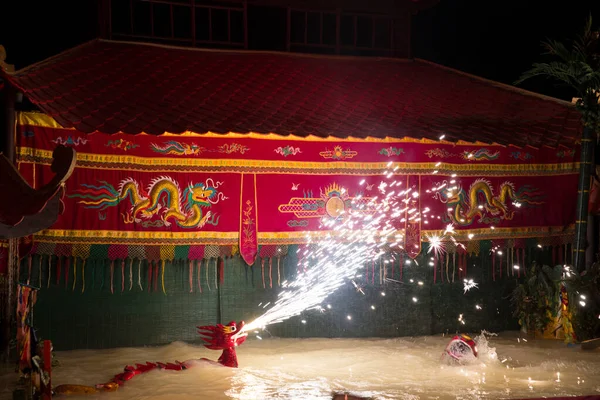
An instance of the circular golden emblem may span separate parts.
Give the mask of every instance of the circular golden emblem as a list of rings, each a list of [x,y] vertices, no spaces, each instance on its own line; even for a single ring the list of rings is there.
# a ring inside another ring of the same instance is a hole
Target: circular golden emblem
[[[330,217],[335,218],[339,217],[341,215],[345,208],[344,202],[341,198],[337,197],[331,197],[331,198],[327,200],[325,208],[327,213]]]

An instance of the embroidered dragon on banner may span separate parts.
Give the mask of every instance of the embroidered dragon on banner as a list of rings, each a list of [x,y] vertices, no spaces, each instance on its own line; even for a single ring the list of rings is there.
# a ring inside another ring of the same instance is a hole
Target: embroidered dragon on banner
[[[146,190],[133,178],[123,179],[117,188],[103,180],[99,186],[86,184],[81,184],[83,188],[69,197],[82,199],[78,202],[86,208],[102,211],[110,207],[116,206],[126,199],[132,204],[128,215],[122,215],[125,223],[141,223],[142,219],[149,220],[159,216],[166,227],[170,226],[172,222],[182,228],[201,228],[207,224],[217,225],[219,219],[209,210],[204,213],[203,208],[208,208],[227,198],[218,188],[222,183],[209,178],[203,183],[190,184],[182,191],[178,183],[169,176],[161,176],[152,180]]]
[[[451,187],[446,180],[438,185],[434,193],[435,198],[448,205],[448,213],[444,222],[451,222],[461,226],[469,226],[478,218],[477,222],[486,224],[497,223],[502,220],[513,220],[515,210],[509,208],[508,200],[514,208],[527,207],[533,207],[543,204],[542,200],[544,196],[535,188],[529,185],[524,185],[517,190],[512,182],[503,182],[499,187],[498,194],[494,194],[494,188],[490,182],[484,179],[476,179],[467,190],[457,185]]]

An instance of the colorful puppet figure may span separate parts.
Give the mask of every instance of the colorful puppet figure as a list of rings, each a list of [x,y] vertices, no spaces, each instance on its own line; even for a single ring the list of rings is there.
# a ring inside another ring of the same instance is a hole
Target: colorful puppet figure
[[[231,321],[228,325],[217,324],[216,326],[198,326],[198,332],[206,343],[205,347],[212,350],[222,350],[222,353],[217,362],[204,358],[172,363],[156,363],[136,364],[136,366],[126,366],[123,372],[116,375],[107,383],[99,384],[94,387],[74,385],[62,385],[55,388],[55,394],[76,394],[93,393],[99,391],[115,391],[127,381],[131,380],[135,376],[156,369],[160,369],[181,371],[206,362],[233,368],[238,368],[238,363],[235,348],[243,343],[247,337],[248,333],[239,333],[244,325],[244,320],[237,325],[235,321]]]
[[[478,355],[477,347],[473,339],[467,335],[461,334],[453,337],[447,346],[442,356],[443,360],[459,363],[463,363],[475,359]]]

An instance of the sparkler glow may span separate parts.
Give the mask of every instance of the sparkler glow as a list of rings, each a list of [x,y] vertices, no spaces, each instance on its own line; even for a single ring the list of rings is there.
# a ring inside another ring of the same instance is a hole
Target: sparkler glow
[[[391,249],[402,249],[400,244],[403,238],[391,221],[409,222],[413,223],[422,222],[427,224],[429,219],[441,217],[432,215],[427,207],[423,211],[411,206],[411,201],[419,197],[418,186],[401,188],[403,182],[394,180],[394,176],[399,167],[390,161],[386,170],[382,171],[379,183],[362,179],[358,182],[360,186],[367,185],[368,191],[375,186],[380,194],[365,204],[361,194],[357,194],[352,201],[352,207],[340,211],[336,217],[324,217],[321,221],[321,225],[330,231],[329,235],[313,242],[309,234],[307,242],[314,245],[303,254],[303,264],[298,266],[299,274],[292,282],[284,282],[277,299],[272,305],[268,303],[262,308],[267,310],[260,316],[243,327],[238,334],[248,331],[264,328],[269,325],[279,323],[308,310],[326,311],[321,304],[330,295],[347,282],[351,282],[359,293],[365,294],[361,286],[354,281],[358,276],[357,272],[368,261],[376,260],[383,256]],[[428,253],[432,252],[438,259],[446,253],[445,236],[449,236],[455,247],[465,248],[464,244],[458,242],[453,236],[455,232],[453,224],[449,224],[441,234],[428,236],[429,248]],[[451,194],[458,189],[457,174],[453,173],[450,181],[453,186],[446,189]],[[464,279],[464,293],[479,286],[471,279]],[[426,191],[433,194],[446,186],[445,181],[439,186]],[[405,264],[419,266],[417,259],[405,259]],[[503,255],[499,247],[491,250],[498,255]],[[319,261],[316,265],[309,265],[310,259]],[[469,232],[468,239],[473,239],[475,235]],[[442,164],[439,160],[434,166],[439,168]],[[417,304],[418,299],[413,296],[412,301]],[[352,320],[352,315],[346,315],[348,320]],[[331,304],[326,304],[327,309],[331,309]],[[440,140],[444,140],[444,135],[440,135]],[[418,285],[422,286],[423,282],[419,280]],[[343,187],[341,192],[348,192]],[[381,296],[385,296],[385,292],[381,292]],[[432,174],[438,173],[437,168]]]
[[[464,285],[463,289],[465,294],[471,289],[473,288],[477,288],[478,286],[478,284],[472,279],[466,280],[468,279],[464,279],[463,281]]]
[[[402,183],[398,181],[386,182],[382,180],[378,186],[381,196],[376,197],[367,204],[357,204],[356,199],[351,202],[353,206],[348,210],[342,210],[338,218],[323,218],[320,224],[333,232],[316,242],[309,253],[304,255],[300,273],[294,281],[283,283],[283,288],[274,304],[263,314],[245,326],[240,332],[264,328],[269,325],[281,322],[308,310],[314,309],[323,310],[321,303],[331,294],[350,280],[358,291],[362,291],[353,280],[358,270],[368,261],[377,259],[384,255],[387,247],[398,246],[400,238],[392,223],[398,209],[406,208],[406,199],[418,197],[417,188],[408,188],[402,191],[393,190],[387,193],[387,189],[394,189]],[[408,210],[408,220],[417,220],[422,216],[418,210]],[[387,170],[382,173],[387,179],[395,172]],[[319,260],[316,265],[309,265],[309,259]],[[389,162],[388,168],[394,164]],[[308,236],[309,244],[312,238]],[[367,214],[364,210],[370,210]]]

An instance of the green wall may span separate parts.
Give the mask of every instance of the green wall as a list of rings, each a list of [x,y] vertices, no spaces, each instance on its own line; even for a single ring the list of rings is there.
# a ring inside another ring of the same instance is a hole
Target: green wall
[[[52,340],[57,350],[153,345],[163,344],[178,340],[190,341],[199,339],[194,326],[202,324],[215,324],[220,310],[224,324],[232,319],[249,321],[262,313],[257,304],[276,300],[276,260],[273,261],[274,289],[263,289],[260,258],[252,267],[246,266],[239,257],[227,258],[224,269],[223,284],[218,291],[214,286],[215,260],[210,260],[211,291],[206,284],[205,260],[202,265],[201,278],[203,293],[198,293],[195,270],[193,279],[194,293],[189,292],[188,262],[165,263],[165,281],[166,295],[162,293],[160,281],[157,291],[147,292],[147,264],[142,264],[142,291],[137,285],[137,261],[133,265],[134,286],[129,291],[129,261],[125,268],[125,291],[121,292],[121,262],[115,264],[113,295],[110,291],[110,265],[108,261],[89,260],[85,267],[86,288],[82,293],[81,261],[77,262],[77,285],[73,291],[73,266],[71,266],[69,283],[65,286],[64,273],[59,286],[55,280],[55,267],[48,289],[47,284],[48,265],[46,255],[42,264],[41,288],[34,311],[34,321],[39,337]],[[420,265],[403,268],[403,283],[388,282],[380,287],[377,267],[374,285],[367,284],[362,295],[349,283],[325,300],[333,307],[324,313],[312,311],[271,326],[263,336],[300,337],[390,337],[434,334],[444,332],[519,329],[510,309],[510,294],[518,280],[514,277],[492,280],[489,250],[482,245],[481,254],[469,257],[469,276],[480,285],[464,294],[462,282],[456,277],[454,283],[433,283],[433,271],[422,255]],[[288,255],[281,263],[282,280],[295,278],[295,246],[290,246]],[[39,259],[37,255],[32,258],[31,284],[39,285]],[[548,253],[530,250],[527,259],[548,258]],[[28,279],[27,260],[23,260],[20,273],[21,281]],[[464,325],[458,321],[458,315],[463,313]],[[423,287],[415,284],[420,280],[424,282]],[[394,279],[399,279],[397,266]],[[482,310],[474,308],[477,303]]]

